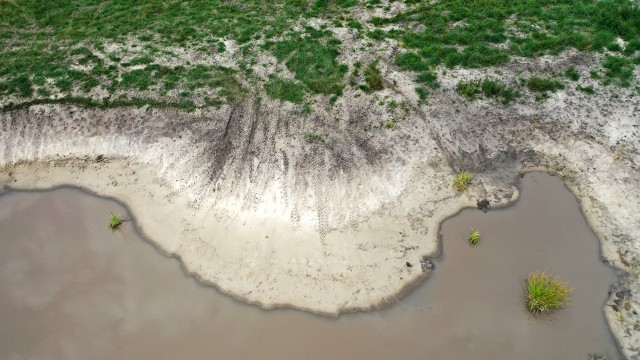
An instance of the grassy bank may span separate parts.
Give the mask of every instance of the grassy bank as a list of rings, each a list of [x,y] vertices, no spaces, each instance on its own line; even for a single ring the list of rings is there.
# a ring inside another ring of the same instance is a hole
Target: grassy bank
[[[96,103],[118,104],[119,99],[132,99],[149,104],[194,104],[190,108],[232,103],[264,93],[270,97],[299,104],[308,96],[340,97],[349,86],[362,88],[365,93],[384,88],[385,79],[377,66],[357,74],[357,64],[379,60],[366,57],[390,40],[402,49],[390,58],[380,60],[396,70],[414,72],[416,85],[422,99],[438,86],[437,69],[502,67],[515,57],[531,59],[546,55],[555,56],[568,49],[604,54],[602,63],[592,69],[603,86],[637,87],[634,71],[640,61],[640,7],[630,0],[605,0],[596,2],[583,0],[453,0],[436,2],[411,0],[399,1],[362,0],[287,0],[275,2],[248,0],[233,2],[214,0],[191,2],[171,0],[137,2],[117,0],[40,1],[36,0],[0,0],[0,106],[11,108],[21,103],[82,98],[89,105]],[[365,49],[356,49],[357,58],[340,60],[339,55],[356,45],[339,40],[337,33],[350,32],[358,41],[367,43]],[[508,105],[514,98],[508,92],[499,98]],[[362,78],[350,81],[346,75],[351,72]],[[266,67],[271,76],[265,77],[260,70]],[[573,68],[572,78],[580,78]]]

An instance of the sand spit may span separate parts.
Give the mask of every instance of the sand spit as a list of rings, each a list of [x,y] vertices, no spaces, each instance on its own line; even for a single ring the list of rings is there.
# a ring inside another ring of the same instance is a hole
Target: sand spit
[[[491,206],[502,206],[518,198],[513,182],[518,173],[541,168],[562,177],[580,200],[587,218],[602,242],[603,260],[628,272],[615,287],[605,311],[624,354],[631,359],[640,357],[640,250],[638,205],[640,201],[640,104],[636,98],[623,95],[614,99],[592,98],[574,93],[570,98],[561,93],[544,102],[534,102],[503,108],[486,100],[462,105],[455,93],[443,90],[428,109],[412,106],[404,119],[391,129],[373,126],[383,115],[372,104],[376,99],[363,97],[335,107],[319,107],[305,115],[288,105],[264,100],[188,114],[172,110],[123,108],[107,110],[93,110],[68,106],[42,105],[0,114],[0,180],[3,185],[21,189],[41,189],[64,185],[78,186],[103,196],[116,197],[130,208],[144,234],[167,253],[179,257],[188,271],[232,296],[268,308],[287,306],[328,315],[371,309],[391,303],[428,273],[427,258],[436,253],[439,222],[463,207],[476,205],[477,200],[489,199]],[[456,194],[451,187],[452,174],[465,168],[477,174],[469,193]]]

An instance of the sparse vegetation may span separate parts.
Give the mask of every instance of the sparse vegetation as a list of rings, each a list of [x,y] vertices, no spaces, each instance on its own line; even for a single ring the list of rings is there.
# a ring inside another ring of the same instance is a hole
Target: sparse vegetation
[[[309,8],[306,3],[292,1],[281,3],[246,0],[238,4],[217,0],[207,0],[187,3],[176,0],[137,2],[104,1],[99,4],[83,1],[28,1],[4,2],[0,8],[0,39],[3,49],[0,54],[0,96],[11,97],[14,104],[31,101],[45,101],[74,98],[81,99],[90,107],[98,101],[117,105],[116,99],[122,95],[139,98],[151,105],[157,104],[174,105],[179,94],[195,106],[236,102],[243,99],[248,90],[242,88],[240,78],[252,84],[256,81],[252,68],[256,63],[257,51],[272,51],[311,92],[339,94],[344,66],[334,61],[340,43],[327,32],[305,27],[301,34],[290,32],[292,25],[302,16],[331,16],[344,10],[343,5]],[[204,63],[192,60],[228,53],[229,49],[225,43],[233,44],[238,70],[212,65],[220,62],[210,59]],[[259,50],[255,44],[259,41],[265,44]],[[95,97],[103,91],[109,95]],[[281,40],[275,43],[268,40],[277,38]],[[301,48],[292,49],[292,42]]]
[[[304,135],[305,140],[309,143],[322,143],[322,144],[326,143],[325,137],[319,134],[307,132]]]
[[[429,91],[426,89],[422,87],[416,87],[415,91],[419,98],[421,102],[424,102],[427,98],[429,94]]]
[[[109,219],[108,226],[110,230],[114,231],[125,221],[123,216],[121,215],[112,213]]]
[[[595,94],[595,91],[593,87],[591,86],[585,87],[581,86],[577,86],[577,90],[581,91],[587,94],[591,95]]]
[[[92,106],[109,103],[111,107],[130,104],[119,100],[121,96],[152,106],[193,108],[235,103],[264,90],[269,97],[300,103],[300,95],[285,91],[277,79],[259,77],[254,70],[263,55],[273,56],[290,71],[301,94],[320,94],[328,97],[341,96],[348,67],[362,60],[357,58],[350,64],[337,60],[345,46],[334,35],[331,26],[354,29],[358,38],[366,37],[369,42],[361,49],[374,48],[387,39],[392,39],[403,49],[392,59],[400,70],[415,71],[419,97],[424,102],[428,95],[427,88],[438,88],[438,71],[443,68],[474,68],[499,67],[515,56],[530,58],[557,54],[571,48],[581,51],[606,52],[599,75],[603,83],[628,87],[636,83],[634,70],[640,61],[640,8],[635,1],[621,0],[550,2],[541,0],[491,1],[445,1],[407,0],[402,11],[389,17],[374,17],[366,23],[356,19],[355,12],[363,9],[388,11],[388,3],[368,0],[304,1],[291,0],[276,2],[249,0],[234,2],[215,0],[185,2],[180,0],[122,1],[106,0],[101,2],[49,0],[3,1],[0,11],[0,94],[5,100],[0,106],[12,109],[26,103],[66,102],[70,99]],[[367,94],[385,86],[376,65],[363,68]],[[564,75],[575,82],[581,75],[571,67]],[[554,92],[558,87],[532,86],[531,91]],[[505,93],[496,97],[507,104],[515,93]],[[325,23],[319,26],[308,26],[311,17]],[[466,88],[463,96],[474,97],[478,94]]]
[[[567,69],[564,74],[565,76],[566,77],[573,81],[577,81],[579,80],[581,76],[579,72],[573,67],[571,67]]]
[[[542,93],[551,92],[555,92],[559,90],[564,89],[564,84],[558,81],[550,79],[533,76],[535,77],[530,78],[527,83],[527,87],[530,91],[535,92]]]
[[[472,101],[476,99],[478,95],[483,94],[485,97],[499,99],[503,105],[507,105],[517,98],[521,96],[520,93],[515,90],[496,80],[488,79],[479,80],[468,82],[461,82],[457,85],[457,89],[458,94]]]
[[[468,236],[468,239],[471,244],[471,245],[475,245],[479,242],[480,236],[480,234],[478,230],[471,228],[470,232]]]
[[[427,71],[439,65],[450,67],[478,68],[503,65],[513,56],[532,58],[544,55],[556,55],[569,48],[585,51],[601,52],[606,49],[628,60],[632,60],[640,47],[640,8],[635,2],[627,0],[607,0],[595,2],[585,0],[569,2],[525,1],[512,1],[472,2],[459,0],[441,2],[407,1],[408,9],[392,17],[373,18],[372,23],[380,28],[392,24],[420,24],[419,30],[414,27],[402,27],[387,31],[379,30],[368,32],[371,38],[392,38],[401,42],[408,51],[399,54],[396,58],[397,65],[402,69],[418,72]],[[615,40],[619,37],[627,43],[623,50]],[[572,71],[568,75],[573,80],[576,74]]]
[[[458,191],[461,192],[468,190],[468,186],[472,179],[472,175],[470,172],[466,171],[460,171],[455,177],[453,183],[453,188]]]
[[[367,66],[364,71],[365,80],[368,86],[371,90],[376,91],[384,89],[384,85],[382,76],[380,71],[377,66],[379,61],[374,61]]]
[[[604,355],[596,354],[589,354],[590,360],[607,360],[607,359]]]
[[[480,88],[478,82],[462,82],[458,84],[456,89],[459,95],[463,96],[469,100],[475,100],[477,95],[480,93]]]
[[[563,282],[550,276],[543,272],[534,272],[528,276],[525,281],[526,295],[526,306],[528,310],[534,313],[543,313],[564,307],[568,301],[572,290]]]

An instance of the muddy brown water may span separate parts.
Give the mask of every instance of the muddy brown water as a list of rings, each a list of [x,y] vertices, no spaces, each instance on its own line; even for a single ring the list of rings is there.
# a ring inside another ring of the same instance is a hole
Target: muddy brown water
[[[136,234],[130,222],[113,234],[105,224],[111,212],[127,213],[124,208],[114,201],[96,198],[75,189],[65,188],[44,192],[10,192],[0,197],[0,359],[473,359],[587,359],[590,353],[606,354],[609,360],[620,357],[601,310],[616,274],[600,261],[598,242],[582,216],[575,198],[557,178],[538,173],[526,175],[521,183],[522,197],[512,208],[485,213],[468,208],[442,225],[443,250],[432,275],[408,296],[385,310],[344,315],[334,320],[294,310],[263,311],[254,306],[242,304],[186,276],[175,259],[166,258]],[[545,270],[570,283],[574,290],[571,304],[551,317],[535,318],[524,309],[522,279],[534,270]],[[465,239],[470,227],[478,228],[482,236],[479,245],[470,247]]]

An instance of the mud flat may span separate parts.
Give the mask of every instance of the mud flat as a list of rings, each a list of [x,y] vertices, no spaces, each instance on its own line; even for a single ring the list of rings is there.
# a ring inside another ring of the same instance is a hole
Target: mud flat
[[[621,358],[602,311],[610,285],[617,280],[613,270],[600,261],[598,241],[581,214],[577,202],[559,179],[539,173],[524,176],[521,199],[511,208],[484,213],[470,208],[445,221],[441,229],[441,254],[429,279],[404,299],[378,312],[345,314],[335,320],[292,310],[265,311],[233,300],[185,275],[178,261],[161,256],[151,244],[138,236],[131,220],[112,233],[105,224],[112,211],[131,218],[122,205],[111,200],[100,199],[70,188],[41,192],[11,192],[0,196],[0,281],[3,285],[0,295],[0,358],[106,359],[198,359],[202,357],[280,359],[375,359],[412,358],[451,359],[487,358],[498,359],[585,359],[597,353],[611,360]],[[573,285],[571,305],[547,318],[535,318],[525,310],[521,282],[530,271],[546,270]],[[465,238],[471,225],[483,234],[479,244],[471,247]],[[420,263],[406,263],[407,269],[420,268]]]

